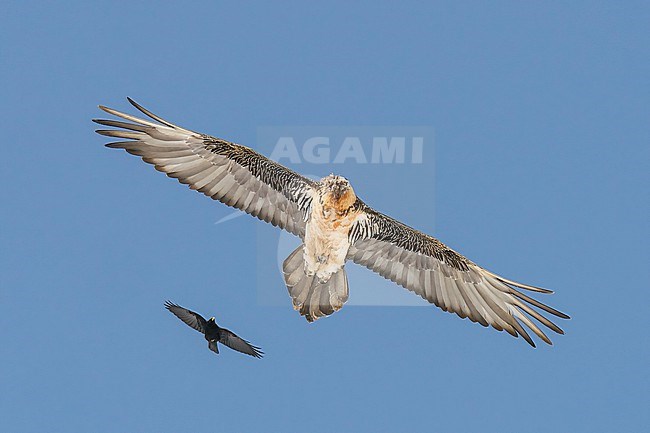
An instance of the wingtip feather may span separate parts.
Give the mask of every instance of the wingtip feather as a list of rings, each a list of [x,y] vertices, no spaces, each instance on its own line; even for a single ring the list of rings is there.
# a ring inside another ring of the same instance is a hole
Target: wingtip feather
[[[129,103],[136,108],[140,110],[142,109],[142,106],[141,106],[135,101],[130,97],[128,95],[126,98]]]

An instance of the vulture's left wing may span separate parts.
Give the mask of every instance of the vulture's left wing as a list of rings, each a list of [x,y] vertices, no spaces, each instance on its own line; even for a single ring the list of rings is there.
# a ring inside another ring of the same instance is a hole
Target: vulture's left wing
[[[482,268],[448,247],[438,240],[371,209],[359,200],[358,204],[363,213],[350,231],[351,246],[348,253],[349,259],[414,292],[442,309],[486,326],[490,325],[500,331],[504,330],[516,337],[520,334],[530,345],[535,346],[522,323],[548,344],[552,344],[550,340],[538,326],[532,321],[531,317],[560,335],[565,332],[531,306],[558,317],[568,319],[568,316],[522,293],[519,289],[542,293],[552,293],[552,291],[511,281]]]
[[[169,176],[214,199],[243,211],[300,237],[304,237],[305,221],[311,201],[314,182],[244,146],[182,128],[164,120],[139,105],[129,98],[129,102],[136,108],[158,123],[143,119],[102,106],[101,110],[131,122],[111,120],[93,119],[98,124],[121,129],[97,130],[99,134],[126,140],[107,144],[106,147],[122,149],[141,158]]]

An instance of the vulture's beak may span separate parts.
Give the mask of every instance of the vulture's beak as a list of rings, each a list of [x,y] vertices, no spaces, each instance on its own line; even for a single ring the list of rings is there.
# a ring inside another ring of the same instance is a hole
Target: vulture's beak
[[[345,186],[341,185],[337,185],[335,186],[334,187],[332,193],[335,200],[338,200],[343,196],[347,189]]]

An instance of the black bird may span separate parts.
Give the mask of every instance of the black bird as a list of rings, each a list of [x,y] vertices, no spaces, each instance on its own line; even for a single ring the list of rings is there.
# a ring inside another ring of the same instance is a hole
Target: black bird
[[[218,354],[219,352],[217,342],[225,345],[230,348],[245,354],[261,359],[264,353],[259,347],[254,346],[247,341],[241,338],[229,330],[218,326],[213,317],[206,321],[201,315],[171,302],[166,300],[164,307],[189,326],[204,334],[205,339],[207,340],[209,349]]]

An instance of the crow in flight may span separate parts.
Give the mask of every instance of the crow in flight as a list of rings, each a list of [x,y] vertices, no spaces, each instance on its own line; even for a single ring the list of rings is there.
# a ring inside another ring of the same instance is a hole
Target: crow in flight
[[[189,326],[202,333],[207,341],[209,349],[218,354],[219,352],[217,343],[220,343],[232,349],[257,358],[262,358],[264,352],[258,347],[254,346],[247,341],[241,338],[229,330],[218,326],[213,317],[206,321],[202,316],[197,313],[182,307],[167,300],[164,307]]]

